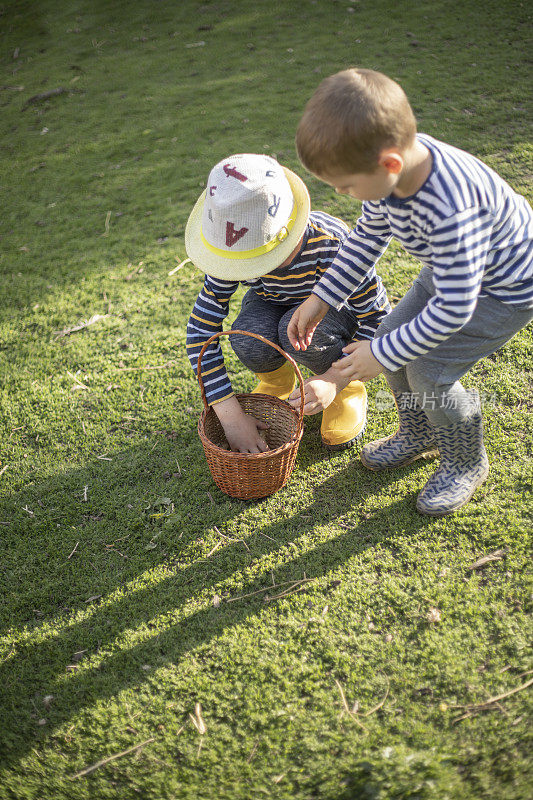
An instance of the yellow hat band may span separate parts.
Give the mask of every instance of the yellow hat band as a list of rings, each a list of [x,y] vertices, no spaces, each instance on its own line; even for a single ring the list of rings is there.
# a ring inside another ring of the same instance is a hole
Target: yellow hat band
[[[298,211],[296,202],[294,202],[290,217],[275,237],[263,245],[249,250],[232,252],[218,248],[210,244],[205,238],[202,231],[200,234],[202,242],[206,248],[215,254],[228,259],[246,259],[253,258],[268,252],[274,249],[286,239],[296,220]]]

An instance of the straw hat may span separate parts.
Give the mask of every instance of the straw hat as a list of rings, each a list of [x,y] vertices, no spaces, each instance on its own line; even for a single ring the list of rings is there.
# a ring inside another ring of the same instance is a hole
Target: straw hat
[[[216,278],[228,280],[250,280],[265,275],[285,261],[295,248],[306,228],[310,211],[310,200],[306,186],[296,174],[280,165],[276,160],[266,155],[250,154],[237,154],[224,159],[210,171],[206,188],[192,210],[185,230],[185,243],[187,255],[200,270]]]

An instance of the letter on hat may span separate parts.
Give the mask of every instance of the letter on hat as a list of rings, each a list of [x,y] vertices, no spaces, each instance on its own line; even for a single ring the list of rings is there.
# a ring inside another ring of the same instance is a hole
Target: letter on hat
[[[249,180],[246,176],[238,172],[235,167],[226,164],[222,167],[227,177],[233,177],[237,179],[242,182]]]
[[[245,227],[235,231],[234,223],[228,221],[226,227],[226,246],[231,247],[238,241],[247,233],[249,229]]]

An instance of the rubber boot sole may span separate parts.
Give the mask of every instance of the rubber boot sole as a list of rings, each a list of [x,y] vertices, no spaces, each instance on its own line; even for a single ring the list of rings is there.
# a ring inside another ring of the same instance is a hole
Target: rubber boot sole
[[[484,476],[479,479],[475,484],[467,497],[454,505],[453,507],[449,507],[445,510],[432,512],[419,507],[417,501],[416,509],[419,513],[425,516],[438,517],[442,517],[456,512],[457,511],[470,501],[475,492],[487,479],[489,472],[488,469]]]
[[[387,471],[410,465],[411,464],[419,460],[431,460],[439,455],[438,449],[431,449],[415,455],[393,465],[379,467],[370,464],[365,461],[363,453],[361,453],[361,462],[366,468],[374,472]]]
[[[345,442],[333,445],[328,443],[321,437],[322,444],[324,448],[328,450],[333,452],[342,450],[350,447],[355,445],[363,436],[366,429],[366,419],[360,431],[356,436]]]

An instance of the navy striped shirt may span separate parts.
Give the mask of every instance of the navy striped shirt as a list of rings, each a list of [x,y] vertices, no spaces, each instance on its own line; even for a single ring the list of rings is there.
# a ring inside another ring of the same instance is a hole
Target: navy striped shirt
[[[330,268],[313,291],[331,306],[339,308],[367,272],[374,267],[393,236],[411,254],[433,270],[435,294],[420,313],[410,321],[373,342],[371,346],[374,356],[388,369],[394,371],[435,347],[465,325],[472,316],[479,296],[491,296],[510,306],[523,309],[533,307],[533,216],[531,206],[490,168],[470,154],[420,133],[417,139],[428,148],[432,157],[431,173],[421,188],[412,197],[400,198],[391,195],[379,201],[363,202],[361,216]]]
[[[266,275],[254,280],[242,281],[244,285],[252,287],[259,296],[269,302],[295,307],[308,297],[337,254],[349,231],[348,226],[342,221],[323,212],[311,212],[300,250],[289,265],[277,268]],[[198,355],[203,345],[211,335],[222,330],[223,322],[229,311],[229,302],[239,285],[239,281],[220,280],[206,275],[203,287],[197,298],[187,326],[187,352],[192,366],[196,374]],[[390,308],[384,287],[372,266],[361,278],[338,307],[344,306],[354,311],[359,323],[355,339],[372,339],[379,324]],[[215,340],[202,356],[202,374],[208,403],[212,404],[228,398],[233,394],[219,343]]]

